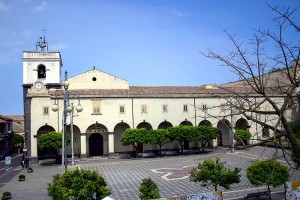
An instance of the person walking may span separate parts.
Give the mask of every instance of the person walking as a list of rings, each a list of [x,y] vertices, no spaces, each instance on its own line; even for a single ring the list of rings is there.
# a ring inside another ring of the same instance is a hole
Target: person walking
[[[29,159],[30,158],[26,157],[24,162],[26,170],[29,166]]]
[[[23,171],[25,164],[24,160],[22,159],[21,163],[20,164],[22,168],[22,172]]]

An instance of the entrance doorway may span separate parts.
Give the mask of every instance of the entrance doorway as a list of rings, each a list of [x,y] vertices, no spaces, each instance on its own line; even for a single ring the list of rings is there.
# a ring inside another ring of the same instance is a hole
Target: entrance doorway
[[[97,133],[93,133],[89,138],[89,156],[98,156],[103,155],[103,138],[101,134]]]

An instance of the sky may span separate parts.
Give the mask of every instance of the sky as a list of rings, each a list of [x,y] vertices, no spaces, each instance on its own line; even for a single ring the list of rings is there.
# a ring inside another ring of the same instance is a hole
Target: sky
[[[0,0],[0,115],[23,115],[22,68],[22,51],[35,51],[35,44],[44,33],[49,47],[49,51],[60,51],[63,62],[63,72],[67,69],[69,77],[91,70],[94,66],[100,70],[128,81],[130,86],[200,86],[204,84],[219,84],[237,80],[235,76],[228,68],[221,66],[219,62],[207,58],[200,53],[212,49],[222,54],[233,48],[224,31],[237,35],[244,44],[246,48],[255,30],[261,27],[275,31],[272,19],[276,16],[265,3],[293,8],[300,6],[300,0],[253,0],[249,1],[231,0],[101,0]],[[296,21],[300,19],[300,10],[293,15]],[[295,37],[291,32],[289,38]]]

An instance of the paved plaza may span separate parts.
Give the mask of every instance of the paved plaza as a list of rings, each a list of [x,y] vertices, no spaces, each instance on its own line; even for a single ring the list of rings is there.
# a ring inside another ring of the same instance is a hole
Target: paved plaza
[[[98,172],[105,178],[112,193],[111,197],[118,200],[138,199],[139,189],[142,178],[150,178],[159,186],[161,197],[167,197],[176,196],[214,191],[213,187],[203,187],[198,183],[190,182],[188,174],[192,168],[197,166],[198,163],[210,158],[220,157],[222,161],[226,161],[226,166],[230,168],[238,167],[242,169],[241,183],[232,186],[230,190],[228,191],[220,187],[219,189],[223,191],[223,195],[224,199],[240,199],[248,193],[255,192],[259,190],[266,190],[266,187],[253,187],[246,178],[245,171],[248,165],[255,161],[258,158],[269,158],[274,156],[275,149],[263,147],[254,147],[246,150],[237,150],[232,154],[227,148],[220,148],[213,152],[205,154],[200,154],[177,156],[155,158],[133,159],[111,159],[96,157],[98,158],[90,158],[86,161],[81,161],[76,164],[82,169],[93,170]],[[13,199],[20,199],[24,200],[29,199],[52,199],[47,196],[47,183],[51,183],[53,174],[61,173],[61,166],[44,163],[33,165],[34,173],[23,172],[26,176],[26,181],[18,183],[17,176],[11,180],[1,185],[0,192],[9,191],[13,194]],[[283,199],[283,187],[272,190],[277,198],[272,199]],[[291,170],[291,180],[300,180],[300,175],[299,171]],[[21,170],[17,167],[14,172]],[[279,157],[283,164],[285,161]]]

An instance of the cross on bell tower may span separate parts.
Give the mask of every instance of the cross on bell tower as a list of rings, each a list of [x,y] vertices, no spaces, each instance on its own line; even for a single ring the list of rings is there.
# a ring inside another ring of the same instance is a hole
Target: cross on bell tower
[[[43,36],[44,37],[40,37],[38,42],[36,44],[36,51],[41,51],[43,52],[48,51],[48,43],[46,41],[45,36],[45,32],[48,31],[44,28],[43,30],[42,28]]]

